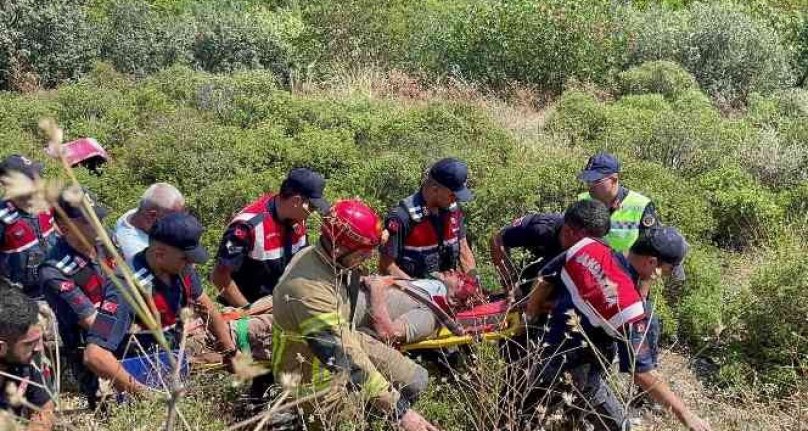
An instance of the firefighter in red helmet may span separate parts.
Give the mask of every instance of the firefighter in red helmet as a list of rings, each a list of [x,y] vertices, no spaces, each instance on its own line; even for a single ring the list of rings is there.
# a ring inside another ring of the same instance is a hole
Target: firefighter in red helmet
[[[390,282],[390,278],[360,277],[356,268],[372,256],[382,241],[381,221],[375,212],[360,200],[343,200],[334,204],[328,216],[323,219],[319,243],[296,254],[273,292],[274,311],[273,342],[273,369],[276,379],[295,382],[295,394],[301,396],[329,387],[363,397],[376,411],[384,413],[406,430],[437,430],[410,407],[427,385],[429,376],[426,370],[397,351],[365,334],[353,330],[350,324],[360,283],[374,284]],[[325,414],[329,420],[344,410],[341,402],[311,411],[321,422]],[[296,376],[292,380],[284,376]]]

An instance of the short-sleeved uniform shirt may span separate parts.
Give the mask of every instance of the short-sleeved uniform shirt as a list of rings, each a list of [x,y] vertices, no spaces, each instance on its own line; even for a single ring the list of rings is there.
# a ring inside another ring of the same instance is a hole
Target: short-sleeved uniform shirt
[[[161,322],[170,340],[174,338],[179,320],[179,313],[182,308],[199,299],[203,293],[202,285],[198,274],[192,266],[186,266],[183,275],[172,276],[170,283],[166,284],[154,274],[146,261],[145,250],[133,257],[132,267],[135,278],[146,291],[151,291],[152,298],[161,316]],[[126,341],[133,324],[139,323],[134,311],[122,294],[110,280],[103,287],[104,296],[94,323],[87,335],[87,344],[95,344],[116,354],[118,358],[126,356]],[[151,337],[145,334],[134,333],[142,342],[154,344]]]
[[[7,398],[7,389],[9,384],[13,384],[17,386],[16,393],[24,396],[25,400],[37,407],[42,407],[51,400],[49,393],[45,388],[46,382],[42,374],[29,364],[15,365],[4,371],[7,373],[20,378],[20,380],[0,376],[0,410],[6,410],[10,409],[16,416],[28,418],[32,412],[27,408],[23,406],[11,406]]]
[[[425,305],[417,301],[399,289],[391,288],[386,291],[385,303],[390,317],[393,322],[398,320],[405,323],[405,330],[403,342],[407,344],[424,340],[436,332],[441,326],[434,313]],[[373,329],[373,323],[369,292],[363,289],[359,291],[354,320],[358,329]],[[413,282],[416,286],[424,282],[440,282],[436,280],[417,280]]]
[[[232,277],[247,300],[251,302],[272,294],[274,288],[292,257],[308,244],[305,222],[283,222],[278,215],[274,195],[266,195],[243,209],[230,224],[223,236],[217,254],[217,263],[232,270]]]
[[[525,249],[531,254],[532,260],[539,262],[528,266],[522,275],[524,279],[535,279],[541,267],[563,251],[559,238],[559,234],[564,222],[563,214],[553,213],[544,214],[536,213],[531,213],[515,220],[511,225],[503,228],[500,232],[502,244],[506,249],[521,248]]]

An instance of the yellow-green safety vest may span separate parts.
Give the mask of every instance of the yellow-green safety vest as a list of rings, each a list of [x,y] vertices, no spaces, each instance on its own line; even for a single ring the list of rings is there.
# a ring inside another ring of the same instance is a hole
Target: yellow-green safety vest
[[[627,195],[620,204],[619,208],[614,211],[611,215],[610,231],[603,239],[615,250],[619,252],[627,252],[639,236],[640,224],[646,207],[652,200],[636,192],[629,190]],[[585,200],[592,199],[588,192],[583,192],[578,197],[579,200]]]

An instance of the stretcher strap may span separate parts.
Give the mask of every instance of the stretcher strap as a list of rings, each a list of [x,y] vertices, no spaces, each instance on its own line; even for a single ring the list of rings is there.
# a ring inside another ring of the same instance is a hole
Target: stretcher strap
[[[238,348],[242,353],[249,354],[251,353],[251,348],[249,340],[249,317],[242,317],[235,322],[235,341]]]

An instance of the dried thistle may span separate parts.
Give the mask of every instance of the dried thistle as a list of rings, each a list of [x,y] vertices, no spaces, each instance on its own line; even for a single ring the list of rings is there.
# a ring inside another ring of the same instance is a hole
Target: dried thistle
[[[47,198],[46,191],[49,189],[41,178],[32,179],[24,174],[19,172],[12,171],[3,176],[0,180],[4,189],[4,199],[12,200],[16,206],[25,211],[32,214],[48,211],[50,208]]]
[[[9,382],[6,386],[5,390],[6,394],[6,399],[8,404],[13,407],[17,407],[23,404],[24,399],[22,395],[18,389],[18,385],[14,382]]]
[[[237,355],[233,360],[233,370],[237,381],[241,382],[245,382],[266,374],[270,372],[270,370],[262,366],[258,365],[247,355]]]
[[[293,373],[285,372],[280,374],[279,382],[283,390],[291,392],[301,385],[302,377],[299,373]]]
[[[572,332],[581,332],[582,327],[581,323],[581,319],[575,310],[571,309],[564,313],[568,316],[566,323]]]
[[[62,154],[62,144],[64,136],[63,131],[52,118],[44,118],[39,121],[38,125],[47,139],[47,144],[46,152],[54,158],[61,158]]]

